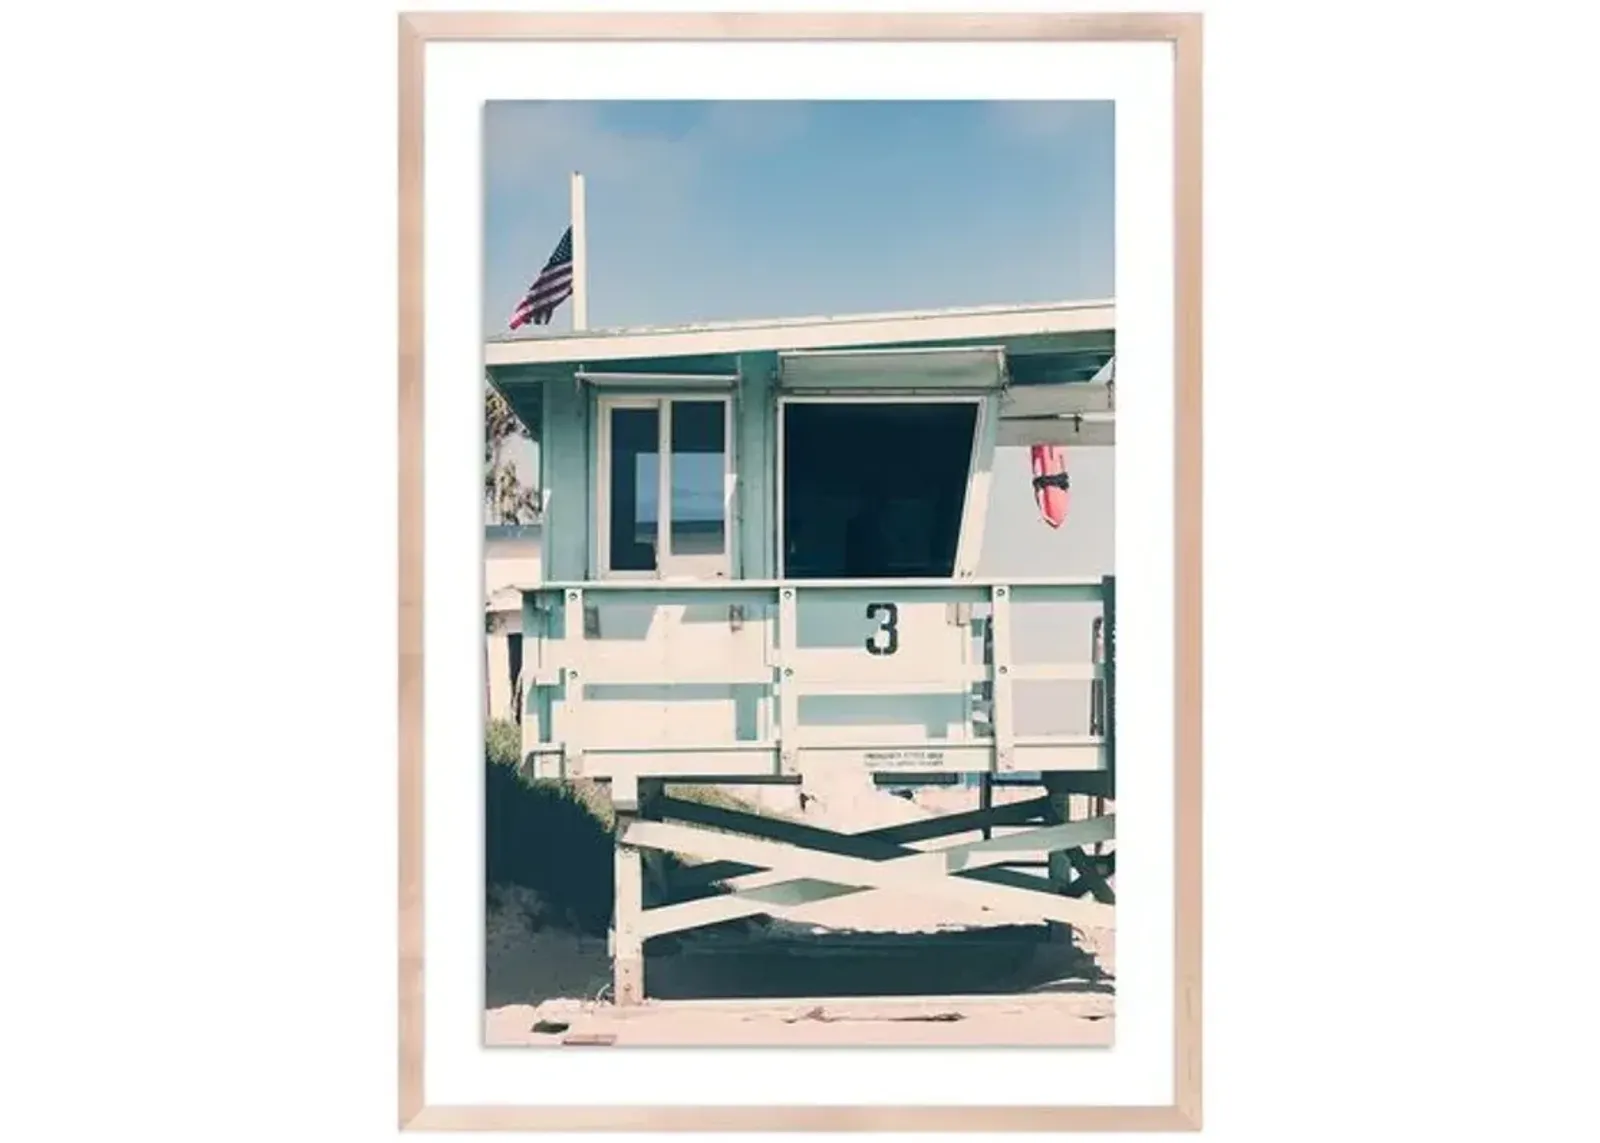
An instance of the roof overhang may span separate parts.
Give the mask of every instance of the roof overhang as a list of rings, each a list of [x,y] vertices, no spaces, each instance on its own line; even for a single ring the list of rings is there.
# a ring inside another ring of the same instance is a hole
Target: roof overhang
[[[836,316],[581,332],[562,335],[489,340],[484,345],[485,364],[490,367],[567,363],[593,367],[596,363],[658,357],[693,356],[762,351],[797,351],[1020,337],[1039,334],[1112,332],[1115,328],[1115,302],[1104,301]]]
[[[675,390],[735,388],[750,355],[767,356],[777,364],[779,389],[793,393],[903,392],[1000,394],[999,445],[1050,444],[1111,447],[1114,443],[1115,395],[1115,305],[1110,301],[1091,302],[873,314],[602,331],[491,340],[484,345],[490,380],[508,399],[536,437],[541,436],[539,391],[543,382],[562,381],[617,391],[671,387]]]

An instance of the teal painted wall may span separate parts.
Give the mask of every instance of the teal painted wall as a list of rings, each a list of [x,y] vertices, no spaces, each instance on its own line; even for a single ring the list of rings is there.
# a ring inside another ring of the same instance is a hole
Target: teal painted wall
[[[759,579],[776,577],[775,477],[776,353],[742,355],[740,373],[744,380],[737,395],[735,456],[738,483],[739,541],[734,575],[740,578]]]
[[[544,577],[548,580],[562,581],[587,579],[592,489],[590,476],[591,462],[590,418],[587,397],[571,379],[546,381],[543,385],[543,435],[541,441],[541,486],[546,496]]]

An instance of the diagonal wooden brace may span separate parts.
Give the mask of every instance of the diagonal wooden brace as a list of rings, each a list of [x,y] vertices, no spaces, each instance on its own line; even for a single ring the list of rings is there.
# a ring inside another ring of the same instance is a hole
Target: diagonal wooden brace
[[[1067,851],[1069,863],[1077,875],[1076,879],[1067,891],[1075,896],[1080,896],[1085,892],[1092,894],[1096,900],[1106,903],[1115,903],[1115,895],[1097,861],[1086,853],[1081,846]]]
[[[1019,825],[1042,820],[1051,806],[1048,797],[1011,803],[993,808],[919,820],[860,833],[841,833],[816,826],[663,797],[652,816],[737,832],[819,850],[872,860],[888,860],[922,851],[910,848],[911,843],[972,831],[984,825]],[[759,872],[758,867],[736,862],[711,862],[682,871],[680,878],[687,884],[724,882],[741,875]]]
[[[646,911],[642,924],[646,936],[711,924],[866,889],[889,890],[989,907],[1005,914],[1019,914],[1071,924],[1110,927],[1113,915],[1112,907],[1012,885],[980,881],[954,874],[1008,861],[1017,853],[1079,846],[1114,836],[1114,817],[1105,817],[1028,831],[1023,834],[960,844],[940,850],[920,851],[888,860],[875,861],[669,823],[644,821],[630,823],[621,837],[624,843],[765,867],[768,872],[741,877],[735,893]]]

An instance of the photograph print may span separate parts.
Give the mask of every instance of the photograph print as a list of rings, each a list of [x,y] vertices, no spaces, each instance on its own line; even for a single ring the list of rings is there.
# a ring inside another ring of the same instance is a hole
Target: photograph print
[[[1115,106],[1112,101],[508,102],[483,106],[483,389],[484,1043],[508,1049],[571,1045],[1112,1045],[1116,1029]]]

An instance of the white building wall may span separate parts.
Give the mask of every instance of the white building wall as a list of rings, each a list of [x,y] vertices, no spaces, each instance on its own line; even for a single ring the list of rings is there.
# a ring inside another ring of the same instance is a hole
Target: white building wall
[[[542,576],[541,531],[537,525],[527,526],[490,526],[485,529],[484,556],[486,610],[494,628],[487,634],[485,662],[488,714],[491,719],[508,720],[514,717],[514,694],[511,673],[510,637],[521,634],[521,603],[518,588],[538,584]]]

